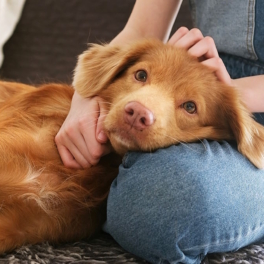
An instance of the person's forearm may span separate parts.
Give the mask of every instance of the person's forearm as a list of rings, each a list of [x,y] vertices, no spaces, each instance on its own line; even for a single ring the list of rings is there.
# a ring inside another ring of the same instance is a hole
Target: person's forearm
[[[264,75],[259,75],[257,76],[247,77],[233,80],[233,84],[240,92],[242,99],[245,103],[250,111],[254,113],[255,112],[264,112]]]
[[[124,29],[111,41],[111,44],[115,43],[120,44],[126,43],[130,41],[136,40],[144,37],[157,38],[165,42],[168,40],[170,32],[182,2],[182,0],[137,0],[134,7],[132,12]]]

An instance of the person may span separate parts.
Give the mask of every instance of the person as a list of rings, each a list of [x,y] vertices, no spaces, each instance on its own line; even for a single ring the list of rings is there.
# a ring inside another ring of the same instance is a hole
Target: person
[[[225,141],[220,142],[203,140],[202,143],[181,144],[164,149],[160,149],[153,153],[128,152],[125,156],[118,175],[112,184],[108,199],[107,220],[103,227],[106,232],[110,233],[123,248],[153,263],[200,263],[206,254],[214,252],[224,252],[236,250],[247,245],[264,240],[264,171],[256,168],[237,151],[236,145]],[[125,28],[109,43],[119,45],[145,37],[157,38],[172,45],[184,48],[193,56],[197,57],[216,74],[219,80],[239,90],[242,98],[252,112],[264,112],[264,67],[263,24],[264,2],[259,0],[252,1],[240,0],[229,1],[205,0],[190,0],[192,13],[197,29],[180,28],[169,38],[172,26],[181,5],[181,0],[137,0]],[[83,98],[75,91],[70,111],[55,139],[62,160],[65,166],[78,169],[96,165],[102,156],[110,152],[107,138],[102,127],[105,109],[101,97]]]

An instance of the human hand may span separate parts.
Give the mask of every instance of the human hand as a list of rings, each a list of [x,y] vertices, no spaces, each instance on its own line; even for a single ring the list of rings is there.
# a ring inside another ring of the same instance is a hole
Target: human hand
[[[103,101],[100,97],[86,98],[81,97],[77,92],[75,92],[72,101],[71,108],[67,117],[55,138],[55,141],[60,155],[63,162],[66,167],[79,169],[82,168],[87,168],[97,164],[102,156],[107,154],[110,152],[110,148],[107,137],[103,130],[102,125],[107,111]]]
[[[230,77],[222,60],[219,56],[213,39],[209,36],[204,37],[201,31],[196,28],[189,30],[184,27],[180,27],[169,40],[168,43],[174,46],[186,49],[191,56],[197,57],[202,64],[206,66],[214,72],[218,79],[224,83],[228,85],[232,85],[232,80]]]

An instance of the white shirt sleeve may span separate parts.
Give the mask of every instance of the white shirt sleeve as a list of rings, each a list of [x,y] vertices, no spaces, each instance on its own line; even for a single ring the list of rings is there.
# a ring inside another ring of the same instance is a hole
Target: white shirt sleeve
[[[4,59],[3,48],[4,45],[11,36],[20,18],[23,8],[25,1],[26,0],[0,0],[0,69]]]

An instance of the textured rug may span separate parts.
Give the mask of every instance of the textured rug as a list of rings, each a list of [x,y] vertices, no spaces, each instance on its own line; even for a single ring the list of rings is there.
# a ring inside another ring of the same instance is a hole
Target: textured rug
[[[123,263],[136,264],[142,264],[147,262],[125,251],[107,234],[102,234],[94,239],[87,242],[85,241],[55,246],[49,245],[48,243],[44,243],[32,246],[25,246],[11,253],[0,256],[0,264],[38,264],[36,263],[45,264],[51,263],[80,264],[119,264]],[[203,260],[202,264],[217,264],[221,263],[238,264],[264,264],[264,244],[260,244],[258,245],[253,245],[232,253],[218,254],[213,254],[209,255]]]

